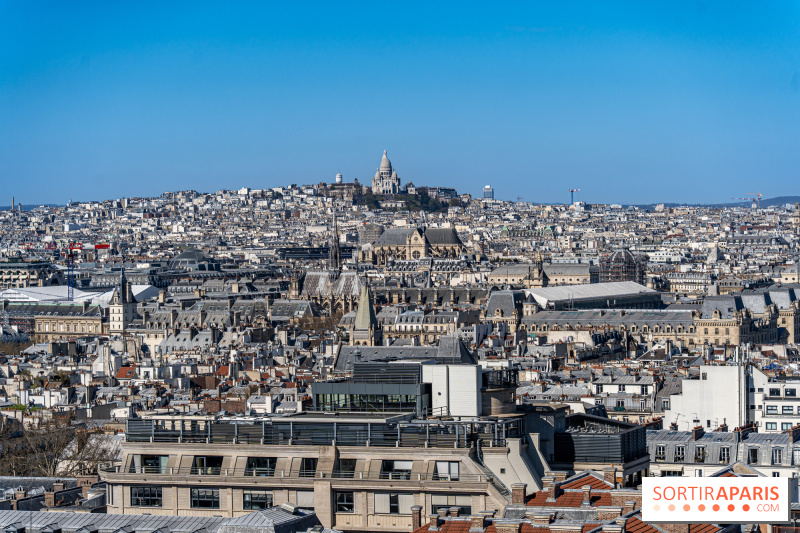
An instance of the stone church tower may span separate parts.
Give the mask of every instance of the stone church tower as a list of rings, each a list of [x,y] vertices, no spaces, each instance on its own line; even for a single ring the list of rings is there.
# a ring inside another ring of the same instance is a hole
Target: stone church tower
[[[133,295],[131,285],[127,280],[123,266],[121,272],[119,286],[115,288],[109,306],[109,333],[114,334],[123,334],[136,316],[136,301]]]

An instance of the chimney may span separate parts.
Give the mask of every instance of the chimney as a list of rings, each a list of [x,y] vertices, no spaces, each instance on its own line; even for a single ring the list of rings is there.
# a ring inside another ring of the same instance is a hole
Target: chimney
[[[429,530],[438,530],[439,519],[439,515],[432,512],[429,516]]]
[[[534,525],[549,525],[552,521],[552,515],[549,513],[537,513],[530,517],[529,517]]]
[[[65,486],[66,485],[62,482],[57,482],[53,483],[53,492],[59,492],[64,490]]]
[[[419,505],[415,505],[411,507],[412,521],[412,531],[416,531],[418,529],[422,526],[422,512],[423,508]]]
[[[584,485],[581,487],[583,496],[581,505],[585,507],[591,506],[591,485]]]
[[[52,491],[46,491],[44,494],[44,505],[45,507],[50,508],[55,507],[55,493]]]
[[[672,523],[666,524],[656,524],[659,528],[668,533],[689,533],[689,524],[683,523]]]
[[[440,518],[444,518],[447,516],[448,512],[448,508],[442,507],[438,509],[438,515]]]
[[[497,533],[519,533],[520,527],[520,522],[499,522],[495,521],[494,523],[495,529]]]
[[[607,467],[603,469],[603,474],[604,480],[611,485],[616,488],[616,468],[612,467]]]
[[[459,511],[459,507],[455,506],[449,508],[449,515],[452,517],[458,517]]]
[[[795,425],[797,426],[792,427],[788,432],[790,438],[790,442],[794,443],[797,442],[798,438],[800,438],[800,425]]]
[[[704,434],[704,431],[702,426],[697,426],[692,429],[692,440],[695,441],[699,440]]]
[[[624,509],[623,513],[626,514],[630,513],[634,511],[636,507],[636,502],[634,501],[626,501],[624,504]]]
[[[557,472],[553,472],[552,474],[556,482],[562,482],[566,480],[567,476],[567,472],[565,471],[559,471]]]
[[[548,492],[547,502],[555,502],[557,498],[560,493],[560,489],[561,483],[554,482],[546,487],[547,494]]]
[[[472,515],[470,518],[470,526],[469,533],[482,533],[484,530],[484,516],[480,515]]]
[[[511,485],[512,493],[512,505],[524,505],[526,502],[526,493],[527,485],[523,483],[516,483]]]

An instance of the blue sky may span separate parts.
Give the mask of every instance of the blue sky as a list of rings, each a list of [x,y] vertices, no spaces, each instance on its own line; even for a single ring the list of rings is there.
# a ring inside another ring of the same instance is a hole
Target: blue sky
[[[155,195],[168,190],[193,189],[202,191],[328,181],[340,170],[347,180],[370,180],[385,148],[403,181],[454,187],[477,196],[485,183],[494,185],[498,198],[567,203],[569,187],[581,188],[578,198],[590,202],[719,202],[760,190],[768,197],[800,193],[800,2],[380,2],[149,2],[0,0],[0,184],[4,194],[26,204]]]

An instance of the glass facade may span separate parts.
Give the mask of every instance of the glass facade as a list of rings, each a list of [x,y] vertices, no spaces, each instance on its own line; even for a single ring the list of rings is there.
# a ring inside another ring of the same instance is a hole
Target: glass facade
[[[415,395],[343,394],[317,394],[316,399],[316,409],[323,411],[348,411],[371,412],[417,412],[418,402],[422,407],[430,405],[429,394]]]

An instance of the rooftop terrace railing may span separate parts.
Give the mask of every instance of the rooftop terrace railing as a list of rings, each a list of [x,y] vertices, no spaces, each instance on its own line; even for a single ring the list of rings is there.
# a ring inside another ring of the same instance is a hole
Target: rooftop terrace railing
[[[463,421],[424,420],[389,422],[303,422],[268,419],[243,423],[231,421],[151,420],[127,420],[126,442],[141,443],[260,444],[265,445],[313,445],[411,447],[429,447],[470,448],[478,441],[484,447],[506,446],[506,439],[522,436],[522,419],[512,419]]]

